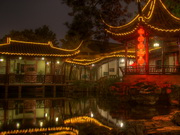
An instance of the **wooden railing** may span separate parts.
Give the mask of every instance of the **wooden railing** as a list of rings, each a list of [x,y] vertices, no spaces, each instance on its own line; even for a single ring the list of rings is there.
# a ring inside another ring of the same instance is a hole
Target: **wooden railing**
[[[3,75],[5,74],[0,74],[0,81],[1,85],[2,83],[6,84],[21,83],[64,83],[65,81],[65,77],[62,75],[29,75],[15,74]]]
[[[172,65],[161,66],[149,65],[148,67],[144,66],[128,66],[125,70],[125,67],[120,67],[120,69],[122,73],[127,75],[131,75],[136,74],[134,75],[143,74],[180,74],[180,66],[176,66]]]

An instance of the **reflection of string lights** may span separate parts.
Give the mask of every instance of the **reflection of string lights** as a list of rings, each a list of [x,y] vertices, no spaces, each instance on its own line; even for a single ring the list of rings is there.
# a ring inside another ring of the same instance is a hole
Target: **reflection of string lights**
[[[104,125],[94,118],[86,116],[79,116],[81,117],[76,117],[65,120],[64,123],[66,124],[81,123],[95,123],[96,125],[104,127],[110,129],[108,130],[112,130],[112,128],[105,125]]]
[[[0,135],[5,135],[18,134],[22,134],[31,133],[35,132],[35,133],[40,132],[44,132],[51,131],[49,132],[56,131],[62,131],[57,133],[59,134],[57,135],[64,135],[64,133],[67,133],[71,135],[78,135],[79,133],[79,131],[71,127],[49,127],[47,128],[33,128],[29,129],[15,130],[0,132]]]

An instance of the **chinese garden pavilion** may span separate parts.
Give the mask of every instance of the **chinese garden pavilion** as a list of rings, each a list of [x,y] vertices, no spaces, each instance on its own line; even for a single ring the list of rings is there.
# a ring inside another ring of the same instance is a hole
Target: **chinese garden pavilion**
[[[66,58],[72,57],[77,54],[81,51],[79,49],[82,43],[80,43],[78,47],[72,50],[55,47],[53,45],[51,42],[46,43],[28,42],[23,41],[11,40],[11,38],[7,38],[7,43],[1,44],[0,45],[0,82],[2,84],[24,83],[61,83],[65,82],[64,81],[64,77],[66,72],[65,70],[67,69],[63,66],[64,60]]]
[[[128,70],[133,68],[131,65],[130,69],[127,65],[127,57],[124,58],[126,58],[124,74],[148,74],[157,67],[151,67],[149,63],[149,59],[154,56],[150,55],[149,56],[150,45],[151,41],[156,38],[157,38],[163,42],[160,46],[160,47],[162,51],[155,54],[160,53],[162,54],[161,69],[162,67],[161,73],[159,72],[157,73],[162,74],[167,70],[165,64],[165,56],[164,49],[165,47],[167,51],[168,50],[167,46],[172,49],[173,48],[169,45],[174,43],[176,47],[174,51],[175,52],[177,53],[177,57],[177,61],[179,61],[179,57],[178,55],[180,55],[178,46],[179,42],[180,34],[180,18],[176,17],[168,11],[168,10],[161,0],[149,0],[146,4],[142,10],[141,10],[140,6],[140,2],[138,2],[139,10],[139,14],[132,20],[128,23],[120,26],[113,26],[107,23],[103,20],[107,27],[106,30],[112,39],[122,42],[126,42],[126,47],[125,51],[127,56],[128,51],[127,50],[128,46],[128,42],[134,40],[136,41],[135,44],[136,65],[135,70]]]

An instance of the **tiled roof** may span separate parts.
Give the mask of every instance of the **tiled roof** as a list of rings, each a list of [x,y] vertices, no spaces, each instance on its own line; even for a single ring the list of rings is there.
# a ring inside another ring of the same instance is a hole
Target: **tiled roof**
[[[124,25],[120,26],[112,26],[104,22],[107,26],[106,32],[112,35],[110,36],[116,40],[127,39],[134,38],[136,35],[137,37],[137,29],[142,26],[143,28],[144,26],[148,33],[148,34],[153,35],[157,35],[166,36],[164,35],[177,36],[177,38],[180,34],[180,18],[174,16],[170,13],[162,2],[161,0],[149,0],[142,10],[142,15],[138,14],[132,21]]]
[[[80,52],[79,48],[82,43],[78,46],[78,48],[71,50],[64,49],[56,47],[53,46],[50,42],[48,43],[42,43],[26,42],[22,41],[10,40],[8,43],[4,44],[0,44],[0,54],[13,55],[17,55],[34,56],[46,56],[63,57],[69,57],[78,54]]]

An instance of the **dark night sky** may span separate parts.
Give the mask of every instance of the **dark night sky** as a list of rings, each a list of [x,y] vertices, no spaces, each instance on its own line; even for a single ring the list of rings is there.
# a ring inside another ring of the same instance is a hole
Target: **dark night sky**
[[[6,34],[7,34],[12,30],[18,30],[20,31],[24,29],[35,29],[42,26],[43,25],[48,25],[51,30],[56,33],[57,37],[57,39],[62,39],[67,31],[66,26],[64,26],[64,22],[65,22],[71,19],[68,15],[68,11],[69,13],[70,9],[64,5],[62,5],[61,0],[0,0],[0,38],[1,38]]]
[[[20,31],[26,29],[35,29],[44,25],[48,25],[50,29],[51,30],[56,33],[57,37],[57,39],[63,39],[67,30],[66,26],[63,24],[67,21],[69,21],[72,19],[67,15],[70,10],[67,6],[61,3],[61,0],[0,0],[0,39],[6,34],[7,34],[12,30],[16,30]],[[130,4],[130,8],[129,9],[130,11],[136,9],[136,8],[137,7],[132,4]]]

